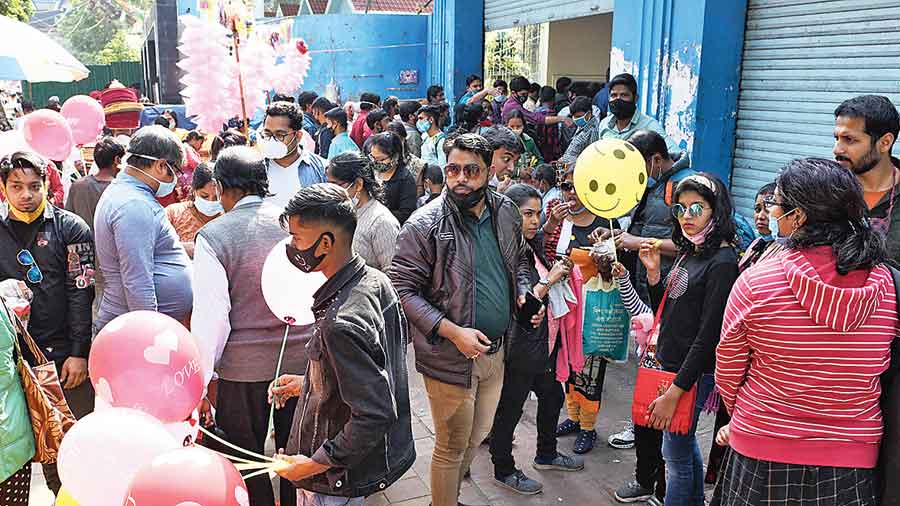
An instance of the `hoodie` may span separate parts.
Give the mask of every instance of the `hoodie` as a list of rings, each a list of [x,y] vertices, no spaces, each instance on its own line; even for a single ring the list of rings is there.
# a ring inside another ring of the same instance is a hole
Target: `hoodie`
[[[883,431],[879,376],[889,366],[891,342],[898,330],[895,291],[890,271],[884,266],[838,275],[831,247],[823,246],[800,251],[787,250],[742,273],[735,285],[726,308],[721,339],[717,351],[716,382],[724,403],[732,415],[730,446],[741,454],[759,460],[792,464],[857,468],[875,468]]]

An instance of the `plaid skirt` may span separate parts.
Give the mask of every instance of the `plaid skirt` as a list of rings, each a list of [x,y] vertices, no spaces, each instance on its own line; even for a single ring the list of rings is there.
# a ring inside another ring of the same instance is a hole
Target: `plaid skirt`
[[[874,473],[873,469],[845,468],[778,463],[752,459],[729,449],[716,486],[711,506],[877,506]]]

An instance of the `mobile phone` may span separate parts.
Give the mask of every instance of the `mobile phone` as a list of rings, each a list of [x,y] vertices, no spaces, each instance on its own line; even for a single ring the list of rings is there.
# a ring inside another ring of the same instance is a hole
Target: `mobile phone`
[[[519,323],[524,326],[530,326],[532,317],[536,315],[540,310],[542,306],[542,302],[531,292],[527,292],[525,295],[526,300],[524,305],[519,309],[518,318]]]

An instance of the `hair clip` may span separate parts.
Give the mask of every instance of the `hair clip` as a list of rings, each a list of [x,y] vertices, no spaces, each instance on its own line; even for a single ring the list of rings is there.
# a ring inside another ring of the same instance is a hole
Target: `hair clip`
[[[683,179],[679,184],[679,186],[687,181],[691,181],[706,187],[715,195],[717,193],[715,185],[712,180],[711,180],[705,176],[698,174],[694,174]]]

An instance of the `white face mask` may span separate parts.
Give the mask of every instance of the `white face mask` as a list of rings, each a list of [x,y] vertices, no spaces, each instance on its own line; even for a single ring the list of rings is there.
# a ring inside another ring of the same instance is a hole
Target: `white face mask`
[[[217,200],[215,201],[207,200],[197,196],[194,200],[194,205],[199,212],[204,215],[210,217],[216,216],[224,212],[221,202]]]
[[[295,137],[295,146],[293,150],[289,149],[287,145],[273,137],[267,139],[260,134],[257,145],[260,151],[265,158],[275,160],[283,159],[291,154],[295,150],[300,149],[300,144]]]

